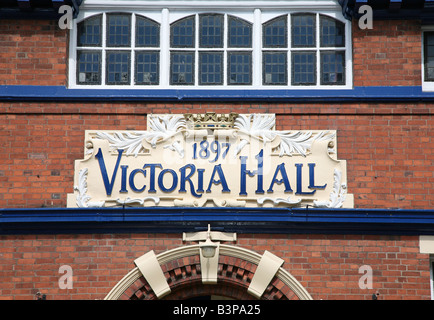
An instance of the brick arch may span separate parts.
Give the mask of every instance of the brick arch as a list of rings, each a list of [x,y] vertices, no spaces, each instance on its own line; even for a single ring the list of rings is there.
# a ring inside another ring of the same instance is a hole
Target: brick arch
[[[217,284],[203,284],[202,280],[199,250],[186,249],[186,255],[178,254],[171,257],[163,257],[159,255],[159,264],[170,289],[170,293],[159,299],[176,300],[185,300],[203,296],[215,295],[238,300],[250,300],[258,299],[247,291],[256,271],[258,263],[252,259],[245,259],[242,253],[234,257],[231,252],[237,252],[232,245],[227,247],[233,247],[227,253],[219,255]],[[136,300],[154,300],[158,299],[145,277],[135,268],[118,283],[107,296],[106,299]],[[281,268],[274,276],[260,298],[264,300],[287,300],[312,299],[307,292],[301,293],[304,289],[288,272]]]

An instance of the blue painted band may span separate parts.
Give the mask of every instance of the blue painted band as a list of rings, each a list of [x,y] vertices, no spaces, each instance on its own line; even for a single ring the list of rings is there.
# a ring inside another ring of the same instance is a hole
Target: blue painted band
[[[337,234],[382,234],[405,235],[434,235],[434,210],[363,209],[269,208],[196,208],[174,207],[151,207],[149,208],[91,208],[87,209],[71,208],[8,209],[0,209],[0,234],[45,234],[80,233],[128,233],[143,232],[164,233],[193,231],[202,228],[206,228],[208,223],[215,227],[228,232],[251,233],[275,233],[292,234],[296,233]]]
[[[207,90],[199,89],[195,90],[189,89],[153,89],[149,90],[141,89],[69,89],[63,86],[0,86],[0,101],[9,101],[13,102],[28,101],[57,102],[85,102],[142,101],[215,101],[257,101],[314,102],[416,102],[423,102],[434,101],[434,92],[423,92],[421,86],[388,87],[384,86],[366,87],[356,87],[352,89],[323,89],[301,90],[248,90]]]

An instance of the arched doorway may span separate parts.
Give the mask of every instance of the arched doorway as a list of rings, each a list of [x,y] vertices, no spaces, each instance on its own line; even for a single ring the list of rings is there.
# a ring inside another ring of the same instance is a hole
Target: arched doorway
[[[132,300],[179,299],[185,300],[205,296],[217,296],[231,299],[244,300],[260,299],[271,300],[312,300],[311,296],[301,284],[287,271],[280,266],[270,274],[266,274],[268,269],[263,267],[265,254],[263,255],[241,247],[221,244],[219,249],[217,279],[216,284],[203,284],[202,279],[202,269],[199,245],[184,246],[155,255],[152,251],[138,259],[145,258],[146,262],[133,269],[117,283],[105,298],[105,300]]]

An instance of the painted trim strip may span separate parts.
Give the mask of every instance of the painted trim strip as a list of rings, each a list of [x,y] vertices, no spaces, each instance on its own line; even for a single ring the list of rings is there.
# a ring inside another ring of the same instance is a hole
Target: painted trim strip
[[[242,233],[287,233],[346,234],[383,234],[406,235],[434,235],[434,210],[371,209],[340,209],[288,208],[196,208],[174,207],[150,207],[146,208],[52,208],[26,209],[0,209],[0,234],[51,234],[74,233],[139,233],[143,232],[170,233],[194,232],[207,230],[208,223],[212,225],[213,230]]]
[[[352,89],[323,89],[301,90],[255,90],[251,89],[241,90],[206,90],[198,89],[194,90],[156,89],[149,90],[139,89],[69,89],[63,86],[17,86],[0,86],[0,101],[8,101],[12,102],[27,101],[57,102],[92,101],[106,102],[121,101],[219,101],[272,101],[307,102],[379,102],[408,101],[417,102],[434,101],[434,92],[423,92],[421,86],[394,86],[356,87]]]

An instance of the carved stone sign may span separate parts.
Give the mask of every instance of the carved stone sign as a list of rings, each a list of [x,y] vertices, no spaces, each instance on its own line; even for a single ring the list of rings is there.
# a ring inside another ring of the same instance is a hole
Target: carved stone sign
[[[353,206],[353,196],[347,193],[346,162],[337,159],[336,131],[275,131],[275,114],[237,114],[221,115],[209,113],[201,115],[148,115],[148,131],[85,131],[85,159],[75,161],[74,194],[68,194],[68,207],[163,206],[176,206],[199,207],[206,206],[229,207],[295,207],[306,206],[336,208]]]

